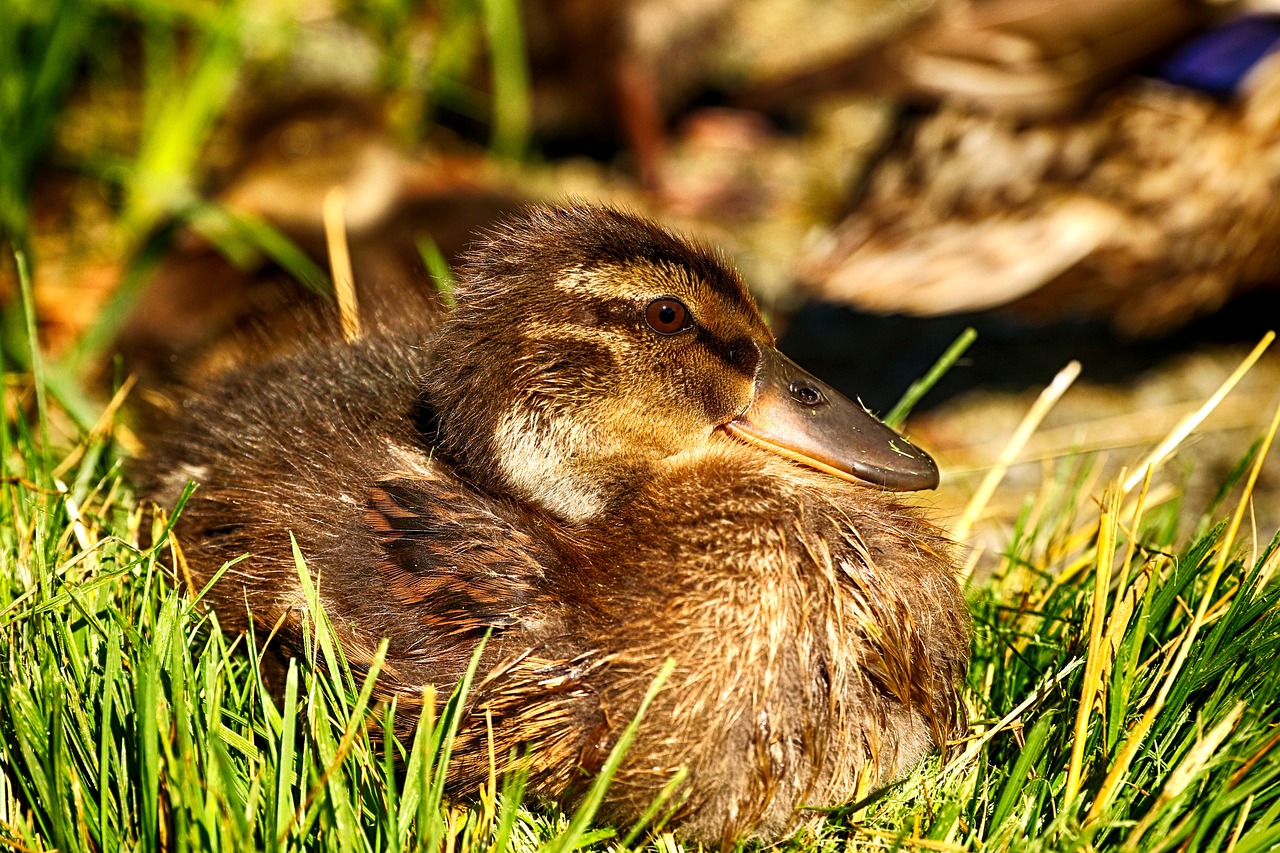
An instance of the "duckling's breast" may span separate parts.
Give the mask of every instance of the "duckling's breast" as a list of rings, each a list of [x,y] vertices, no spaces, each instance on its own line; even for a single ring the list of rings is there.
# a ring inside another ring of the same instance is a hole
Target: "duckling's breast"
[[[681,766],[692,771],[683,830],[695,837],[716,840],[746,835],[774,838],[806,817],[800,806],[840,805],[903,774],[931,748],[953,735],[963,716],[955,689],[967,666],[969,618],[955,575],[949,543],[915,508],[888,494],[846,483],[749,448],[729,446],[670,471],[621,508],[593,571],[609,591],[597,601],[599,629],[616,682],[601,691],[601,706],[623,720],[645,681],[667,656],[678,664],[612,793],[619,815],[646,804],[656,778]]]

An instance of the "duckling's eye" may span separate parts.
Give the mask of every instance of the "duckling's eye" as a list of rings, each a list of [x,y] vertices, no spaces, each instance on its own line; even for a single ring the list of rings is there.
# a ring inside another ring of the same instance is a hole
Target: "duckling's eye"
[[[668,335],[676,334],[690,327],[689,312],[681,302],[673,298],[660,298],[650,303],[647,307],[645,313],[646,320],[652,329],[661,334]]]

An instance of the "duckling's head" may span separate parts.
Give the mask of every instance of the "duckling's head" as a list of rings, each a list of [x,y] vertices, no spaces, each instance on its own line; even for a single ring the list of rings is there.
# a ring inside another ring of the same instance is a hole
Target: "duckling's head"
[[[538,207],[500,227],[477,245],[460,274],[455,307],[434,340],[431,366],[423,384],[423,401],[436,423],[438,446],[460,470],[485,488],[513,495],[568,523],[581,523],[601,514],[611,501],[639,485],[660,466],[717,448],[757,445],[838,477],[892,489],[933,488],[938,480],[934,462],[860,407],[784,358],[740,277],[722,258],[634,215],[599,206]]]

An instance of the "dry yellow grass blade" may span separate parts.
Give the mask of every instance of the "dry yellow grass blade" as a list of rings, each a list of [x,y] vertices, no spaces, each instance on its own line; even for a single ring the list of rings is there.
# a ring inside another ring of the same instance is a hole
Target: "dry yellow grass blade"
[[[1085,548],[1084,543],[1096,539],[1096,526],[1091,523],[1081,526],[1063,539],[1063,546],[1046,561],[1046,565],[1057,565],[1066,562],[1065,567],[1055,572],[1051,582],[1035,600],[1037,606],[1049,600],[1062,585],[1073,581],[1077,575],[1096,563],[1096,550],[1092,544]],[[1149,491],[1150,478],[1148,477],[1134,509],[1133,521],[1127,530],[1122,524],[1119,528],[1130,537],[1125,559],[1121,566],[1119,589],[1123,590],[1128,581],[1129,564],[1136,549],[1137,535],[1143,515],[1148,507],[1157,506],[1177,495],[1177,491],[1166,486]],[[1080,550],[1080,555],[1067,562],[1068,555]]]
[[[1266,436],[1251,467],[1250,473],[1240,500],[1238,503],[1211,577],[1215,581],[1221,574],[1229,558],[1230,553],[1245,513],[1250,503],[1252,494],[1264,462],[1280,425],[1280,407],[1277,407]],[[1207,607],[1210,596],[1206,594],[1201,605],[1201,612]]]
[[[53,469],[52,475],[55,480],[60,479],[69,471],[80,462],[92,438],[106,435],[117,430],[117,440],[119,440],[119,426],[114,422],[116,415],[136,383],[136,376],[128,376],[113,396],[83,440],[78,441],[67,456]],[[133,454],[133,448],[127,446],[123,448]]]
[[[1095,584],[1085,670],[1075,725],[1070,759],[1064,791],[1064,805],[1072,803],[1079,794],[1084,752],[1090,715],[1103,677],[1103,631],[1108,593],[1112,574],[1120,497],[1119,489],[1113,484],[1107,488],[1099,521],[1096,554]]]
[[[669,832],[664,832],[655,840],[654,845],[660,853],[684,853],[684,847],[675,837],[673,833]]]
[[[1145,573],[1138,576],[1134,584],[1123,594],[1117,594],[1102,644],[1103,656],[1102,669],[1107,679],[1111,679],[1111,667],[1115,660],[1125,630],[1149,584],[1149,575]]]
[[[1235,827],[1227,847],[1224,853],[1232,853],[1236,848],[1250,812],[1254,799],[1256,795],[1252,793],[1246,799]]]
[[[999,484],[1032,435],[1048,413],[1080,374],[1081,367],[1078,361],[1072,361],[1058,373],[1026,414],[993,467],[987,473],[953,530],[953,538],[960,543],[966,541],[974,525],[985,509]]]
[[[1252,367],[1275,339],[1275,332],[1268,332],[1215,393],[1198,409],[1181,420],[1160,444],[1155,447],[1147,457],[1124,482],[1123,491],[1126,495],[1145,478],[1147,468],[1157,468],[1173,451],[1218,405]]]
[[[480,792],[481,816],[478,826],[489,827],[494,827],[498,812],[498,779],[495,742],[493,728],[492,709],[490,705],[484,708],[485,718],[488,764],[488,777],[486,783],[482,783]]]
[[[358,339],[361,335],[357,298],[346,232],[344,213],[347,192],[341,187],[333,187],[325,196],[323,207],[323,220],[336,299],[338,304],[344,338],[349,342]]]

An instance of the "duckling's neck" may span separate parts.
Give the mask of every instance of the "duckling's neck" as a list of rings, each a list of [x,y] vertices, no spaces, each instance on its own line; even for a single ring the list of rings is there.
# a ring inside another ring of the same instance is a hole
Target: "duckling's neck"
[[[597,442],[586,430],[570,422],[551,430],[535,413],[517,411],[510,413],[499,421],[493,435],[493,453],[496,471],[510,492],[561,520],[574,524],[582,524],[602,515],[625,488],[625,481],[633,477],[632,466],[621,460],[606,460],[586,452]]]
[[[648,453],[636,453],[634,443],[628,442],[628,453],[610,453],[606,448],[618,446],[605,438],[597,421],[560,417],[544,405],[472,406],[461,400],[453,407],[434,401],[428,392],[422,399],[418,420],[425,437],[443,454],[461,475],[493,494],[508,496],[570,525],[581,525],[599,518],[651,478],[652,457],[665,455],[651,446]]]

